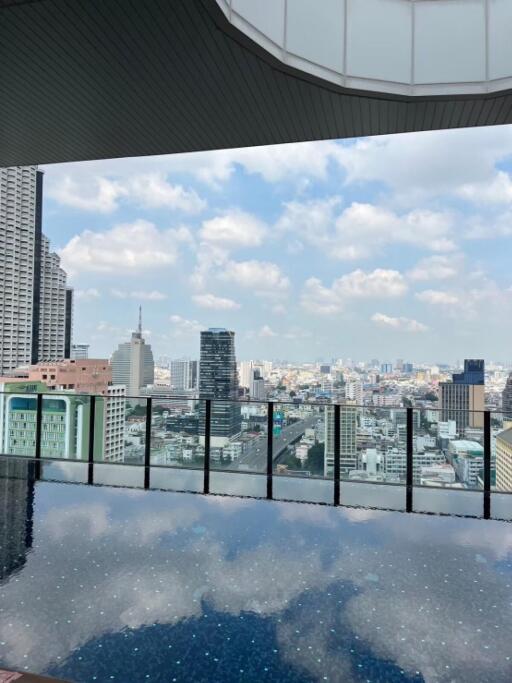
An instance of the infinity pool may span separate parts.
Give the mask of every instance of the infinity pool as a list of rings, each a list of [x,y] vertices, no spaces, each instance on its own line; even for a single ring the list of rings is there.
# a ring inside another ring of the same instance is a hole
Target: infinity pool
[[[370,682],[446,682],[511,683],[512,671],[512,526],[507,523],[217,497],[43,482],[29,483],[21,477],[0,480],[0,667],[56,676],[77,683],[186,682],[278,682],[303,683],[317,681]]]

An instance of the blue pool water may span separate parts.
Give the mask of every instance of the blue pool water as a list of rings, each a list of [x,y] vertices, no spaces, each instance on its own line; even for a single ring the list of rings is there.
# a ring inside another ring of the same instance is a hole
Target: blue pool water
[[[39,482],[29,486],[24,478],[0,480],[0,666],[50,675],[78,683],[187,682],[278,682],[301,683],[321,681],[454,683],[459,681],[509,683],[512,679],[512,525],[502,522],[428,516],[162,492]]]

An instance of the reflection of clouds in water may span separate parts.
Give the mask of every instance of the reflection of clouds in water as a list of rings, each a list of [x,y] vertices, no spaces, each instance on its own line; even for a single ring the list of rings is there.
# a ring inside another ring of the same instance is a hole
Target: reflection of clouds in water
[[[326,507],[310,505],[291,505],[288,503],[276,503],[280,518],[291,523],[297,522],[332,528],[336,523],[336,519],[332,514],[332,510]]]
[[[361,522],[362,523],[375,520],[380,520],[388,518],[393,513],[368,509],[349,508],[345,508],[342,513],[350,522],[355,523]]]
[[[335,628],[341,613],[341,609],[332,599],[326,604],[322,602],[321,619],[315,609],[308,605],[308,609],[301,609],[298,614],[284,620],[277,630],[278,641],[285,657],[290,663],[303,669],[317,680],[342,681],[352,681],[352,666],[350,654],[347,650],[346,643],[339,643],[340,647],[335,648],[334,644],[339,637],[340,629]]]
[[[411,673],[419,670],[427,682],[474,679],[475,671],[479,671],[478,680],[509,681],[512,671],[510,664],[512,617],[502,606],[510,604],[511,592],[505,581],[499,579],[491,568],[482,567],[473,554],[455,547],[449,559],[428,544],[422,552],[419,545],[406,557],[390,550],[380,552],[377,563],[369,550],[362,549],[357,562],[374,566],[378,580],[369,582],[369,576],[358,578],[355,583],[364,589],[348,603],[346,615],[352,629],[365,639],[377,656],[391,659]]]
[[[455,535],[454,540],[459,544],[463,546],[482,549],[492,554],[497,559],[505,559],[512,554],[512,526],[495,522],[484,522],[485,526],[480,534],[475,534],[466,529],[462,529]]]
[[[490,550],[481,540],[480,529],[497,530],[506,538],[510,532],[505,525],[480,527],[478,522],[417,517],[372,511],[336,510],[306,505],[270,504],[276,516],[258,515],[269,503],[164,493],[143,494],[127,505],[122,491],[80,489],[80,497],[91,502],[53,507],[37,525],[36,546],[22,572],[2,588],[1,655],[10,665],[42,670],[63,660],[71,651],[102,634],[158,622],[172,625],[185,618],[202,615],[202,600],[233,616],[246,611],[274,617],[282,656],[292,664],[307,669],[316,680],[331,671],[350,680],[350,659],[332,648],[332,585],[354,587],[355,591],[338,609],[338,618],[381,657],[390,658],[411,673],[419,669],[428,681],[448,681],[480,671],[482,680],[506,681],[511,675],[509,656],[512,617],[502,606],[510,603],[510,585],[474,552]],[[259,535],[259,544],[230,554],[234,541],[230,515],[245,515],[240,534]],[[288,609],[316,590],[318,602],[298,611]],[[372,546],[364,534],[371,530]]]
[[[69,529],[79,529],[82,536],[94,539],[103,535],[110,533],[109,510],[108,506],[104,504],[92,504],[87,506],[81,505],[76,505],[65,508],[52,508],[40,523],[40,531],[44,533],[54,540],[59,541],[66,537],[69,533]]]

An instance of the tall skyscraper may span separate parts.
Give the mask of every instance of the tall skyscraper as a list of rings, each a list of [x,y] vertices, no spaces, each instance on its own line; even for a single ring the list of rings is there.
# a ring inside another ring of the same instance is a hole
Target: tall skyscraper
[[[225,446],[231,437],[239,433],[241,429],[241,415],[240,406],[232,401],[238,400],[238,377],[235,350],[235,333],[222,328],[212,328],[206,331],[201,332],[201,340],[199,374],[199,399],[212,399],[211,424],[211,446],[220,448]],[[203,400],[200,406],[200,421],[204,424],[205,405]]]
[[[512,371],[508,377],[505,387],[502,394],[502,411],[505,416],[505,418],[511,420],[512,418]]]
[[[70,342],[71,324],[66,330],[66,314],[71,321],[72,296],[66,296],[66,273],[60,268],[59,257],[50,252],[48,239],[42,234],[42,209],[43,173],[34,166],[4,168],[0,169],[0,374],[7,374],[19,366],[37,362],[42,359],[49,360],[60,360],[66,356],[66,341]]]
[[[354,401],[357,405],[361,406],[363,405],[364,397],[363,385],[361,381],[356,379],[357,380],[347,380],[345,387],[345,395],[347,399]]]
[[[41,235],[41,242],[39,312],[39,334],[37,354],[35,354],[36,349],[32,348],[32,355],[37,355],[38,361],[45,361],[60,360],[66,358],[66,345],[69,354],[70,341],[66,339],[66,330],[70,335],[72,311],[67,309],[72,307],[71,291],[66,288],[66,273],[60,266],[60,259],[57,254],[50,252],[48,237]]]
[[[170,381],[171,389],[175,392],[186,392],[191,391],[197,388],[198,378],[198,364],[197,360],[179,359],[170,361]]]
[[[124,458],[125,426],[126,406],[126,387],[123,385],[108,385],[105,405],[103,457],[106,462],[122,462]]]
[[[349,471],[357,468],[357,419],[358,409],[354,402],[348,401],[344,401],[340,406],[340,467],[342,474],[348,474]],[[335,431],[334,406],[330,405],[325,407],[325,436],[324,469],[325,476],[332,474],[334,467],[334,433]]]
[[[130,342],[120,343],[118,348],[113,354],[111,359],[113,384],[127,386],[127,399],[139,396],[141,388],[154,383],[154,361],[151,346],[145,342],[142,336],[142,319],[141,308],[139,308],[139,321],[137,330],[132,333]]]
[[[249,395],[251,399],[258,400],[265,400],[266,396],[265,383],[264,379],[262,376],[260,368],[254,368],[252,371],[251,383],[249,391]]]
[[[485,406],[485,372],[484,359],[465,359],[464,364],[464,372],[453,374],[451,382],[440,382],[440,397],[441,421],[455,420],[459,435],[466,427],[483,428],[483,413]]]
[[[250,389],[253,367],[254,369],[254,361],[250,360],[251,361],[241,361],[239,364],[239,386],[245,388],[249,390]]]
[[[254,369],[259,369],[260,375],[265,381],[272,371],[272,361],[248,360],[250,361],[241,361],[238,365],[239,372],[238,377],[240,387],[248,389],[250,392]]]
[[[502,491],[512,492],[512,422],[505,422],[505,429],[496,436],[496,486],[497,490]]]
[[[68,287],[67,286],[66,291],[65,320],[64,356],[65,359],[71,359],[72,341],[73,320],[74,302],[74,292],[72,288]]]

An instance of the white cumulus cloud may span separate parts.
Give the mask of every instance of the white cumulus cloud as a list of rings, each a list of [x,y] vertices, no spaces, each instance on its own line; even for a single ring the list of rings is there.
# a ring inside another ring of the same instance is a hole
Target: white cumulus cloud
[[[164,207],[192,214],[198,213],[206,208],[206,202],[200,198],[196,191],[191,189],[185,189],[181,184],[174,185],[168,182],[164,173],[149,173],[144,175],[136,176],[127,182],[126,195],[144,206],[151,208],[157,208]]]
[[[205,326],[196,320],[187,319],[177,314],[172,314],[169,319],[171,324],[171,336],[176,337],[191,336],[195,336],[200,332],[205,329]]]
[[[236,262],[232,260],[226,263],[220,275],[221,279],[231,282],[242,287],[251,289],[254,293],[259,295],[272,294],[278,295],[287,291],[290,283],[277,264],[270,262],[254,260]]]
[[[116,210],[118,206],[118,200],[126,194],[126,190],[122,183],[105,177],[92,176],[86,184],[81,183],[79,178],[71,175],[65,175],[56,179],[48,184],[47,195],[60,204],[81,210],[102,213],[110,213]]]
[[[393,199],[403,204],[414,206],[420,201],[431,196],[461,195],[474,201],[484,193],[496,197],[506,196],[509,192],[507,179],[499,176],[496,166],[499,161],[512,154],[512,132],[507,125],[490,129],[435,131],[413,134],[394,135],[362,139],[352,143],[340,145],[338,156],[347,173],[347,183],[380,182],[393,191]]]
[[[252,247],[259,246],[262,242],[267,230],[263,222],[250,214],[238,210],[234,210],[204,221],[200,233],[201,238],[206,241],[223,246],[230,247]]]
[[[458,267],[460,259],[450,255],[436,255],[420,260],[407,274],[408,278],[414,281],[443,280],[452,278],[456,276],[458,272]]]
[[[128,291],[120,289],[111,289],[111,293],[113,297],[121,299],[129,299],[149,301],[161,301],[166,299],[167,295],[161,291],[155,290],[146,291],[142,290],[136,290]]]
[[[377,269],[368,273],[358,269],[335,280],[330,287],[324,286],[319,278],[309,278],[305,283],[301,299],[302,306],[310,312],[320,314],[333,314],[343,310],[347,302],[352,299],[390,298],[402,296],[407,290],[407,285],[402,274],[395,270]]]
[[[68,173],[51,175],[47,191],[47,195],[62,205],[85,211],[108,214],[118,210],[121,199],[149,208],[168,208],[192,214],[198,213],[206,208],[206,202],[192,189],[187,189],[179,184],[173,184],[168,181],[165,173],[155,171],[123,177],[111,177],[93,172],[89,174],[81,172],[73,173],[73,169],[68,167]],[[105,171],[108,167],[108,161],[104,166]]]
[[[368,203],[355,202],[342,210],[340,197],[330,197],[325,199],[302,202],[294,201],[285,204],[285,209],[276,226],[278,232],[292,234],[299,243],[307,243],[314,247],[319,248],[329,256],[341,260],[354,260],[368,258],[386,246],[394,244],[404,244],[418,247],[437,252],[447,252],[455,249],[455,244],[452,238],[453,220],[449,213],[422,209],[416,209],[400,214],[386,207]]]
[[[240,308],[240,304],[229,298],[218,297],[210,293],[206,293],[192,296],[193,301],[199,306],[203,308],[215,310],[235,310]]]
[[[90,301],[100,298],[100,291],[96,288],[88,288],[86,289],[76,289],[74,292],[74,297],[79,300],[84,301]]]
[[[393,317],[380,313],[376,313],[372,316],[371,320],[381,327],[390,328],[397,330],[416,333],[419,332],[424,332],[428,329],[426,325],[415,320],[404,317]]]
[[[456,295],[446,291],[429,289],[430,290],[425,290],[416,294],[417,299],[423,302],[435,305],[453,305],[459,303],[459,297]]]
[[[132,223],[117,225],[110,229],[102,232],[87,230],[73,237],[59,252],[63,268],[70,273],[93,272],[114,273],[119,274],[159,268],[173,264],[177,258],[176,243],[176,232],[172,230],[159,230],[153,223],[143,220],[138,220]]]
[[[263,338],[276,337],[277,333],[270,328],[271,327],[265,324],[260,329],[258,333],[258,336]]]

